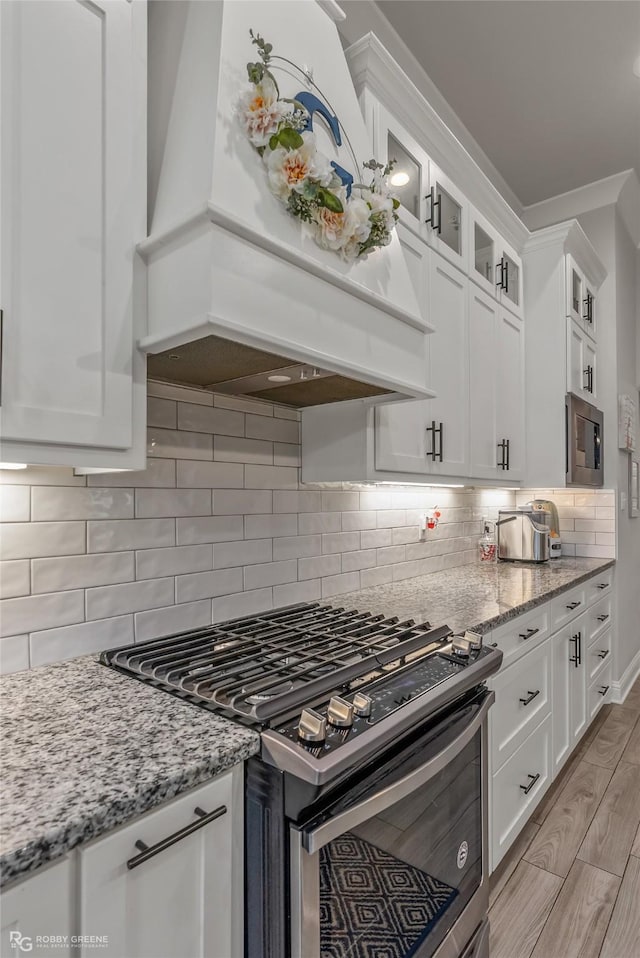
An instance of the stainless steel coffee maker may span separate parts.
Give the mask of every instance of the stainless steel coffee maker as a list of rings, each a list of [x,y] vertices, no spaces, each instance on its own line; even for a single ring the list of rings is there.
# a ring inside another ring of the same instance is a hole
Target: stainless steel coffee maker
[[[538,509],[534,510],[527,506],[519,509],[499,510],[499,518],[496,524],[498,535],[498,559],[513,561],[536,562],[536,563],[548,561],[550,557],[550,513]]]
[[[526,504],[525,508],[533,510],[537,512],[548,512],[550,515],[549,523],[550,527],[550,558],[560,558],[562,553],[562,548],[560,532],[558,512],[554,501],[543,499],[534,499]]]

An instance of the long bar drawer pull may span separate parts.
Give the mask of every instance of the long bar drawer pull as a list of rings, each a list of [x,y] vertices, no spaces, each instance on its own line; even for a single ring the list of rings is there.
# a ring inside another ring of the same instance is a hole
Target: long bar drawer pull
[[[598,655],[601,659],[605,659],[608,655],[610,651],[611,650],[607,649],[605,650],[601,650],[598,654]]]
[[[568,604],[567,604],[566,608],[569,610],[573,610],[581,605],[581,601],[574,601]]]
[[[519,700],[522,705],[525,706],[529,704],[532,701],[540,694],[540,689],[533,691],[528,690],[527,694],[527,698],[520,698]]]
[[[127,868],[130,870],[142,864],[148,860],[226,813],[228,808],[224,805],[209,813],[204,812],[199,806],[194,809],[198,819],[151,846],[147,846],[142,840],[136,840],[135,845],[140,853],[127,861]]]
[[[608,684],[607,686],[603,686],[598,690],[599,694],[604,695],[602,696],[606,695],[609,689],[609,688]]]
[[[525,794],[529,793],[540,778],[540,772],[534,775],[528,774],[530,781],[528,785],[520,785],[519,787],[523,790]]]
[[[598,615],[597,620],[600,622],[604,622],[609,618],[609,614],[603,614],[599,616]]]
[[[596,587],[598,590],[602,590],[607,588],[609,584],[606,581],[605,583],[601,583],[596,586]]]
[[[539,632],[539,628],[529,628],[526,633],[519,633],[519,637],[524,640],[528,639]]]

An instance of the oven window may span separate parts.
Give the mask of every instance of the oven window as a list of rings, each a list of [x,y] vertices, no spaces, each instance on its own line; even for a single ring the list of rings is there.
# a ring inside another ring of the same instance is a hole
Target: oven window
[[[320,958],[369,958],[373,955],[427,958],[433,954],[482,881],[481,739],[479,731],[464,749],[436,777],[366,821],[355,825],[320,850]]]

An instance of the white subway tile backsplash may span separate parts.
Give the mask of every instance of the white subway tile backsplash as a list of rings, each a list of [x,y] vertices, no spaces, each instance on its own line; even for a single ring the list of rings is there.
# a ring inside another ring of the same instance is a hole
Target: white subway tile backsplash
[[[44,487],[40,486],[32,488],[31,522],[69,520],[106,519],[121,519],[134,518],[134,489]]]
[[[7,674],[24,670],[29,668],[29,637],[26,633],[22,635],[10,636],[0,638],[0,674]]]
[[[273,442],[273,461],[274,465],[297,467],[301,465],[301,461],[300,446],[296,444]]]
[[[211,493],[204,489],[171,489],[167,490],[149,489],[140,489],[135,492],[135,509],[137,518],[160,517],[204,516],[211,515]]]
[[[213,494],[212,506],[214,515],[233,515],[237,516],[270,513],[274,511],[272,505],[274,493],[270,490],[254,490],[214,489]]]
[[[244,483],[246,489],[296,489],[298,484],[298,469],[293,467],[246,464],[244,468]]]
[[[341,554],[335,555],[325,555],[316,557],[300,558],[298,561],[298,578],[302,580],[334,575],[341,572]]]
[[[575,522],[575,531],[608,532],[615,531],[615,519],[593,519],[586,520],[576,519]]]
[[[565,490],[524,490],[521,495],[525,501],[532,498],[549,498],[556,504],[558,511],[563,555],[614,558],[616,553],[615,534],[615,494],[610,490],[590,490],[582,492],[573,489],[570,493]]]
[[[273,414],[278,418],[288,419],[300,422],[301,415],[299,410],[276,404],[273,405]]]
[[[211,602],[208,598],[197,601],[179,604],[147,611],[135,613],[134,620],[135,642],[142,642],[166,635],[170,635],[182,631],[199,628],[211,624]]]
[[[230,489],[235,487],[242,488],[244,479],[244,465],[237,463],[215,462],[181,461],[180,459],[177,463],[177,486],[183,488],[194,489],[198,488],[209,489],[217,488]]]
[[[214,568],[218,569],[272,561],[272,543],[271,539],[246,540],[245,541],[218,543],[214,549]]]
[[[615,547],[615,534],[612,532],[596,532],[595,537],[595,541],[596,545],[602,545],[611,546]]]
[[[178,459],[213,460],[213,438],[211,434],[176,430],[172,430],[150,427],[147,431],[147,454],[152,457]],[[195,407],[205,409],[207,407]]]
[[[147,400],[147,425],[150,427],[156,427],[172,429],[177,429],[177,401],[149,396]]]
[[[596,520],[610,520],[613,524],[615,521],[615,508],[611,507],[601,507],[596,504],[595,516]]]
[[[30,487],[22,485],[0,485],[0,522],[28,522],[30,519]]]
[[[43,485],[86,486],[86,476],[76,476],[72,468],[64,467],[30,466],[26,469],[15,471],[0,471],[0,485],[23,485],[28,486]]]
[[[385,566],[369,569],[363,569],[360,573],[361,588],[365,588],[387,584],[393,581],[393,566]]]
[[[327,598],[332,596],[354,591],[360,588],[360,577],[359,572],[349,572],[342,574],[333,576],[329,576],[322,579],[322,597]]]
[[[13,559],[77,554],[86,552],[86,526],[84,522],[51,522],[47,523],[8,523],[3,525],[0,537],[0,559]]]
[[[576,557],[609,558],[615,557],[615,547],[604,545],[583,545],[577,544],[575,547],[575,553]]]
[[[262,588],[252,591],[247,591],[230,595],[214,598],[212,602],[212,617],[213,623],[260,613],[273,608],[273,594],[271,588]]]
[[[209,544],[145,550],[136,552],[135,557],[135,578],[139,580],[210,570],[213,568],[213,547]]]
[[[29,594],[30,590],[30,564],[28,559],[0,562],[0,599],[20,597]]]
[[[407,523],[407,516],[405,510],[383,510],[378,512],[377,517],[377,524],[378,528],[392,528],[400,526],[405,526]]]
[[[297,561],[293,559],[276,562],[270,561],[265,563],[248,566],[244,570],[244,590],[252,590],[297,581]]]
[[[273,544],[273,560],[279,560],[294,558],[298,558],[321,555],[322,549],[322,542],[321,535],[301,535],[289,537],[275,538]]]
[[[377,512],[370,510],[366,511],[348,511],[342,513],[342,530],[346,532],[376,529],[377,523]]]
[[[76,590],[2,600],[0,604],[0,634],[10,636],[58,626],[77,623],[84,620],[84,591]]]
[[[272,442],[257,439],[232,436],[222,436],[214,435],[214,460],[222,462],[263,464],[273,465],[274,461],[274,451]],[[217,485],[232,485],[232,483],[221,483]]]
[[[359,532],[342,532],[338,533],[322,534],[322,550],[323,554],[345,552],[359,550],[361,546]]]
[[[321,494],[321,507],[323,512],[345,512],[357,510],[359,505],[359,493],[351,491],[323,491]]]
[[[238,540],[243,538],[243,515],[218,516],[195,518],[178,518],[176,521],[178,545],[186,545],[202,543],[212,543]]]
[[[244,520],[244,534],[246,539],[287,537],[296,536],[298,527],[298,514],[282,514],[278,515],[268,514],[266,515],[247,515]]]
[[[121,551],[170,546],[175,545],[175,519],[157,519],[142,519],[106,521],[91,521],[87,523],[87,552],[92,553]],[[61,553],[45,553],[53,555]]]
[[[161,607],[172,603],[175,598],[174,578],[166,578],[140,581],[130,583],[93,588],[86,590],[86,617],[88,621]]]
[[[195,433],[210,433],[210,440],[212,435],[245,436],[245,416],[242,412],[215,407],[208,407],[181,402],[178,406],[178,430],[185,431],[191,431]]]
[[[32,560],[31,569],[32,593],[47,593],[134,581],[134,552],[112,552],[101,554],[90,554],[77,556],[42,558]]]
[[[369,550],[361,550],[343,553],[342,558],[342,568],[343,572],[348,572],[371,568],[376,566],[377,560],[377,553],[374,548]]]
[[[406,557],[406,549],[410,548],[403,545],[398,545],[396,546],[385,547],[377,549],[377,563],[379,566],[393,564],[403,562]]]
[[[312,602],[321,599],[321,579],[317,578],[290,584],[273,586],[273,597],[274,607],[285,606],[301,602]]]
[[[246,414],[245,434],[249,438],[274,441],[285,443],[299,444],[299,425],[297,421]]]
[[[300,535],[311,535],[319,533],[338,533],[341,529],[341,515],[338,511],[334,513],[301,513],[298,517],[298,530]]]
[[[210,391],[196,387],[185,387],[153,380],[148,380],[147,387],[147,395],[151,396],[175,400],[185,402],[213,406],[214,400],[214,395]]]
[[[176,578],[176,602],[191,602],[195,600],[215,597],[221,595],[243,591],[243,572],[241,568],[230,568],[221,570],[183,575]]]
[[[214,404],[216,407],[238,411],[257,415],[270,416],[274,416],[274,408],[272,404],[246,397],[234,396],[217,393],[214,396]]]
[[[133,626],[133,615],[123,615],[101,621],[94,621],[58,628],[32,632],[30,636],[30,658],[32,667],[43,665],[81,655],[97,652],[131,643],[134,637]]]
[[[100,474],[87,476],[88,487],[98,486],[116,488],[120,487],[141,488],[155,487],[162,488],[173,488],[176,484],[176,464],[174,459],[156,459],[149,457],[147,461],[147,469],[139,471],[126,471],[119,473]]]
[[[285,491],[275,490],[273,493],[273,513],[319,513],[322,508],[321,492],[317,491]]]
[[[361,543],[361,547],[364,549],[378,548],[392,545],[392,529],[380,529],[378,530],[365,530],[360,533]]]

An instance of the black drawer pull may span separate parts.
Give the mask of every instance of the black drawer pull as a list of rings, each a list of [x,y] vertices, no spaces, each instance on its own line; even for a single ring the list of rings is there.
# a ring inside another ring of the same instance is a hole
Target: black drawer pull
[[[527,698],[520,698],[519,700],[522,705],[525,706],[529,704],[532,701],[541,693],[539,689],[532,692],[528,689]]]
[[[597,621],[601,622],[605,622],[609,617],[609,614],[603,614],[597,617]]]
[[[568,604],[567,604],[566,608],[569,610],[573,610],[581,605],[581,602],[576,600]]]
[[[519,636],[521,639],[526,640],[530,638],[539,632],[539,628],[529,628],[526,633],[520,633]]]
[[[540,777],[540,772],[534,775],[528,774],[528,778],[531,780],[527,786],[521,785],[519,786],[525,794],[529,793],[539,779]]]
[[[602,695],[606,695],[609,689],[609,688],[608,684],[607,686],[602,686],[598,691],[598,693]]]
[[[142,864],[179,841],[218,818],[226,814],[228,808],[224,805],[209,813],[205,813],[200,807],[195,807],[195,814],[199,816],[198,819],[151,846],[147,846],[142,840],[136,840],[135,845],[140,853],[127,861],[127,868],[130,870]]]
[[[599,590],[607,589],[609,584],[605,582],[606,583],[601,583],[596,586],[596,588]]]
[[[569,661],[574,664],[577,669],[580,666],[582,661],[581,656],[581,631],[577,631],[579,632],[570,638],[570,643],[574,643],[574,656],[570,657]]]
[[[605,649],[607,650],[602,650],[598,653],[598,657],[602,658],[600,659],[605,659],[608,655],[610,651],[609,649]]]

